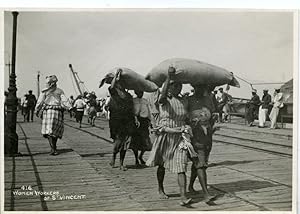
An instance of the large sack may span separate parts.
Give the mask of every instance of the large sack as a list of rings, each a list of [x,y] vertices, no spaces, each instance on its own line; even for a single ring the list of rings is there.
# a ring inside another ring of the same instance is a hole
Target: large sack
[[[209,64],[199,61],[191,59],[177,58],[172,58],[174,59],[169,59],[162,62],[151,70],[147,75],[145,79],[155,82],[160,88],[165,81],[168,74],[168,68],[171,66],[175,68],[176,70],[174,81],[182,83],[199,84],[209,84],[217,86],[227,84],[237,87],[240,87],[239,83],[234,77],[232,73],[222,68]]]
[[[127,89],[132,90],[138,90],[148,92],[153,92],[157,90],[158,86],[154,83],[148,80],[147,80],[141,75],[137,73],[130,69],[122,67],[117,67],[119,68],[115,68],[109,72],[101,82],[99,87],[102,87],[104,83],[112,84],[111,83],[118,69],[122,69],[120,80],[119,80],[123,86]]]

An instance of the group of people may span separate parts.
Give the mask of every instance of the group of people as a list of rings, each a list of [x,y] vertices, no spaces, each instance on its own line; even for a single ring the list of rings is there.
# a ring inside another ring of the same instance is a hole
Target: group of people
[[[232,96],[223,90],[223,88],[218,88],[220,95],[218,95],[218,91],[216,90],[213,92],[215,96],[215,101],[219,115],[218,120],[218,122],[228,122],[228,118],[230,110],[230,106],[229,104],[232,100]]]
[[[120,153],[120,169],[125,171],[128,168],[124,165],[124,161],[127,149],[132,149],[134,153],[136,165],[145,164],[143,157],[144,152],[150,150],[152,145],[150,140],[149,133],[149,127],[151,123],[151,114],[150,110],[149,103],[143,96],[143,91],[135,90],[136,97],[134,99],[131,94],[126,91],[119,82],[120,77],[122,70],[118,70],[109,88],[110,98],[107,104],[107,109],[110,113],[109,119],[110,135],[114,142],[113,155],[110,164],[113,168],[115,166],[115,162],[117,154]],[[137,153],[140,151],[140,154]]]
[[[29,122],[29,121],[33,122],[33,119],[34,111],[37,100],[35,96],[32,92],[32,90],[29,90],[27,95],[26,93],[23,98],[21,100],[21,114],[22,114],[24,118],[24,122]]]
[[[279,112],[280,108],[282,108],[284,104],[283,103],[283,94],[281,93],[279,88],[274,90],[273,106],[271,111],[269,115],[268,114],[270,106],[272,102],[272,98],[267,89],[263,89],[263,95],[261,101],[257,94],[257,90],[255,89],[252,90],[252,96],[250,100],[247,105],[247,111],[246,118],[248,122],[249,126],[254,126],[254,121],[258,116],[259,122],[258,128],[264,128],[266,123],[267,117],[268,115],[271,122],[270,129],[274,129],[278,128],[277,125],[277,119]]]
[[[68,98],[70,104],[72,105],[72,109],[69,110],[70,118],[74,117],[79,124],[80,129],[82,125],[82,120],[84,115],[87,115],[88,123],[93,126],[95,126],[95,121],[96,117],[104,117],[108,118],[107,98],[103,98],[97,99],[95,92],[87,93],[89,92],[84,92],[83,95],[78,95],[76,99],[74,99],[71,95],[69,99]]]
[[[193,85],[195,93],[191,96],[181,96],[182,84],[172,81],[176,68],[170,67],[168,73],[169,74],[164,84],[161,92],[155,93],[158,96],[154,100],[155,111],[151,111],[149,106],[150,104],[146,99],[142,98],[143,92],[135,90],[136,98],[133,98],[126,90],[119,81],[122,70],[119,69],[111,83],[109,90],[111,97],[109,104],[110,117],[109,122],[111,137],[114,141],[113,157],[110,165],[114,167],[117,153],[120,153],[120,170],[126,170],[124,160],[127,148],[133,149],[136,159],[136,164],[140,161],[144,163],[142,156],[145,151],[151,150],[146,166],[158,166],[157,170],[158,190],[159,196],[164,199],[168,198],[163,185],[165,173],[165,169],[178,175],[178,183],[181,196],[180,204],[184,206],[191,203],[191,198],[186,197],[187,187],[186,174],[188,161],[192,160],[191,177],[190,182],[188,187],[189,191],[194,191],[194,180],[198,177],[204,193],[204,198],[206,202],[210,201],[213,197],[208,193],[206,170],[208,166],[208,160],[212,145],[212,135],[215,130],[214,125],[218,111],[213,100],[213,92],[214,87],[205,85]],[[149,128],[151,120],[156,136],[152,146],[149,137]],[[142,151],[138,159],[137,155],[137,151]]]
[[[120,81],[122,70],[118,70],[109,87],[110,99],[102,100],[106,109],[110,112],[109,121],[110,135],[113,140],[113,150],[110,165],[115,168],[116,155],[120,153],[120,170],[127,170],[124,161],[127,149],[133,149],[136,165],[145,164],[150,167],[157,166],[158,193],[161,199],[169,198],[164,189],[165,169],[177,175],[180,194],[181,198],[180,205],[185,206],[191,203],[192,199],[187,197],[187,190],[194,193],[194,181],[198,178],[204,194],[204,201],[208,203],[215,197],[208,192],[207,181],[207,173],[208,161],[212,146],[212,136],[216,129],[214,125],[220,113],[220,108],[224,113],[224,107],[228,102],[229,96],[220,88],[221,100],[217,100],[214,85],[192,85],[195,92],[191,95],[181,95],[182,84],[173,80],[176,70],[172,66],[168,70],[168,75],[161,90],[156,91],[153,103],[143,98],[143,91],[136,89],[134,98],[122,85]],[[88,102],[93,109],[88,110],[97,112],[95,93],[85,97],[79,96],[72,103],[67,99],[62,90],[57,87],[58,78],[54,75],[46,77],[47,87],[43,89],[37,101],[35,109],[37,116],[42,117],[42,135],[48,139],[51,149],[50,155],[57,155],[57,140],[62,137],[64,129],[63,122],[63,111],[76,108],[76,118],[81,124],[83,112]],[[271,101],[266,89],[261,102],[255,92],[249,104],[250,109],[254,106],[260,106],[260,113],[265,114],[258,117],[265,121],[266,108]],[[276,89],[273,108],[270,116],[272,125],[282,103],[282,94]],[[190,181],[187,189],[187,180],[186,176],[188,161],[192,161]],[[152,145],[150,138],[149,127],[155,132],[155,139]],[[148,161],[143,159],[144,151],[150,151]],[[93,125],[93,116],[89,118]],[[254,107],[253,109],[247,112],[254,112]]]

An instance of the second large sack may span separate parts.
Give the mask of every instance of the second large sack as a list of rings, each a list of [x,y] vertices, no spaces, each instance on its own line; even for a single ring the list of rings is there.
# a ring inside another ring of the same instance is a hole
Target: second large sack
[[[176,69],[174,80],[181,83],[200,84],[208,84],[217,86],[227,84],[237,87],[239,87],[238,81],[234,78],[233,74],[225,69],[207,63],[192,59],[177,58],[174,58],[163,61],[155,67],[147,74],[146,79],[152,81],[157,84],[160,88],[168,76],[168,69],[170,66]]]

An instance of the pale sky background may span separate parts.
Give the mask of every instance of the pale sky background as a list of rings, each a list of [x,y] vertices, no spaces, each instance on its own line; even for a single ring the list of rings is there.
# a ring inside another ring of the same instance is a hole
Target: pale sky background
[[[293,14],[289,12],[216,12],[190,11],[137,11],[93,12],[20,12],[18,19],[17,52],[17,61],[16,65],[18,96],[23,96],[30,88],[36,93],[36,79],[37,71],[41,71],[41,87],[44,86],[45,77],[50,74],[56,74],[59,80],[58,84],[65,92],[67,96],[76,95],[72,82],[71,75],[68,64],[72,63],[73,67],[90,91],[95,91],[99,97],[107,94],[107,88],[98,88],[100,81],[109,70],[117,66],[128,67],[144,75],[154,66],[166,59],[173,57],[192,58],[207,62],[224,68],[253,83],[264,82],[285,82],[292,78],[293,74]],[[5,63],[8,63],[11,55],[12,15],[8,11],[5,15]],[[250,86],[240,81],[241,85],[240,89],[231,88],[229,92],[234,96],[250,98]],[[8,86],[8,68],[6,65],[5,70],[5,90]],[[264,86],[256,87],[259,91],[259,96]],[[271,89],[279,85],[269,85],[267,87]]]

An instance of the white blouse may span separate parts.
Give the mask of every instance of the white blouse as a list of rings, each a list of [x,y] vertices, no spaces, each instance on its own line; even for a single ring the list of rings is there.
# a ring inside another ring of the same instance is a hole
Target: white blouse
[[[58,88],[57,88],[41,93],[37,101],[36,108],[37,109],[38,109],[44,104],[54,106],[60,106],[66,109],[70,109],[72,107],[70,103],[62,90]]]

